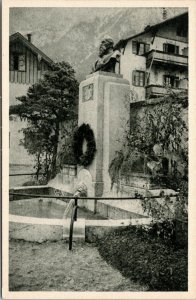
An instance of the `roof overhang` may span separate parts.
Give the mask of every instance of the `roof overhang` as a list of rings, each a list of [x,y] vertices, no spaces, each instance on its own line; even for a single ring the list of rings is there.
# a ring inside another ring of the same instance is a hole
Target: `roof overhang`
[[[156,24],[151,26],[147,26],[146,30],[143,31],[139,33],[124,39],[122,39],[118,42],[117,43],[114,47],[115,49],[124,48],[126,45],[128,41],[147,33],[152,32],[152,34],[156,33],[159,27],[163,26],[171,22],[173,22],[177,20],[178,19],[182,19],[187,18],[188,20],[188,12],[185,12],[185,13],[178,15],[172,18],[168,19]]]
[[[49,64],[52,64],[53,62],[53,60],[51,59],[45,54],[35,46],[26,39],[23,35],[18,32],[14,34],[9,37],[9,42],[12,43],[18,41],[22,42],[22,43],[34,53],[41,56],[43,60]]]

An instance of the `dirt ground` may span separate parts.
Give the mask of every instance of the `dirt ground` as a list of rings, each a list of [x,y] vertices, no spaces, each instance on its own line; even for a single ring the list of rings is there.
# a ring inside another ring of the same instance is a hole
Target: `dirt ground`
[[[97,249],[93,244],[73,244],[73,251],[68,251],[68,244],[62,241],[54,242],[46,242],[41,244],[15,240],[11,240],[9,246],[9,290],[12,291],[145,291],[146,287],[132,282],[121,275],[120,272],[114,269],[110,266],[101,258]]]

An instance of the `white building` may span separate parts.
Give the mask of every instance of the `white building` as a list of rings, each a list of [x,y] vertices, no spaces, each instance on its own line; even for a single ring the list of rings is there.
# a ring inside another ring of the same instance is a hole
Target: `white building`
[[[134,95],[132,101],[139,101],[159,96],[168,93],[169,89],[171,89],[176,92],[188,89],[188,13],[184,13],[173,18],[165,20],[162,22],[155,25],[146,27],[143,32],[119,41],[115,46],[115,49],[119,49],[122,55],[120,60],[119,73],[122,74],[124,78],[130,81],[131,89]]]

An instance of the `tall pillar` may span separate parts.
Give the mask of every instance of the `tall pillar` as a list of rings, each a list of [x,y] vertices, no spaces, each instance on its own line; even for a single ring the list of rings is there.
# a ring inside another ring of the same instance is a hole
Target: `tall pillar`
[[[91,196],[102,196],[110,191],[110,178],[108,172],[109,164],[115,156],[115,152],[122,148],[122,144],[121,139],[125,132],[126,125],[129,120],[129,109],[130,86],[128,81],[122,78],[122,75],[98,71],[90,75],[80,84],[79,97],[79,118],[78,125],[80,126],[82,123],[89,124],[94,133],[96,144],[96,148],[97,150],[93,162],[86,169],[91,173],[93,190]]]

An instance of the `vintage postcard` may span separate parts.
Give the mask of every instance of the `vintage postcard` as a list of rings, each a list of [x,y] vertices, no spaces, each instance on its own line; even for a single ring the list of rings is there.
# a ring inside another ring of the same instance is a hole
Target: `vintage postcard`
[[[196,123],[195,81],[196,75],[196,2],[192,0],[182,1],[85,1],[7,0],[2,3],[3,18],[2,29],[3,96],[2,109],[2,134],[3,140],[2,165],[3,217],[2,240],[3,249],[2,264],[2,299],[196,299],[196,275],[194,271],[196,242],[195,201],[196,188],[194,182],[196,163],[195,159],[196,139],[195,133]]]

